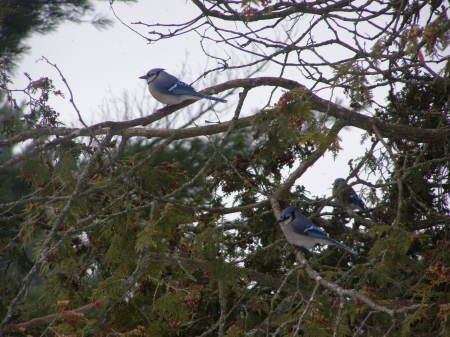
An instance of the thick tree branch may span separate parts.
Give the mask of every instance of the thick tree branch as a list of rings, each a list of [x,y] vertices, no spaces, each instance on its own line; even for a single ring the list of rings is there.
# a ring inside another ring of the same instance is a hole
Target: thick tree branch
[[[450,129],[446,128],[431,129],[429,128],[420,128],[385,122],[373,117],[366,116],[325,99],[321,98],[307,89],[302,85],[295,81],[282,78],[270,77],[257,77],[259,78],[242,79],[232,80],[216,86],[207,89],[219,92],[237,87],[237,86],[253,88],[261,86],[275,86],[290,90],[295,89],[300,89],[304,90],[305,94],[311,101],[313,109],[321,112],[341,120],[348,126],[353,126],[368,132],[373,132],[373,124],[377,127],[383,137],[398,139],[405,139],[417,142],[430,142],[441,141],[450,139]]]
[[[239,79],[233,80],[202,90],[203,93],[216,93],[235,88],[241,87],[249,89],[264,86],[271,86],[284,88],[288,90],[297,89],[302,89],[312,104],[312,108],[340,120],[347,126],[353,126],[371,133],[375,125],[381,136],[396,139],[404,139],[423,143],[450,140],[450,128],[440,128],[434,129],[420,128],[385,122],[375,118],[363,115],[320,97],[309,91],[302,85],[296,81],[273,77],[257,77],[259,78]],[[178,139],[218,133],[226,131],[230,122],[198,127],[189,128],[181,130],[173,129],[142,129],[133,127],[140,126],[145,126],[163,118],[176,111],[193,103],[193,101],[187,101],[180,104],[161,108],[151,115],[127,121],[114,122],[106,121],[84,128],[77,129],[71,128],[55,128],[30,130],[0,142],[0,146],[11,145],[29,139],[46,136],[65,136],[71,139],[82,136],[105,134],[109,131],[114,135],[152,137],[169,137],[176,133]],[[251,125],[253,117],[244,117],[233,122],[236,129]]]
[[[333,3],[326,7],[327,1],[319,1],[311,3],[291,3],[287,6],[285,5],[282,10],[275,4],[271,6],[268,6],[262,10],[255,12],[250,15],[245,17],[245,20],[250,22],[253,21],[269,20],[277,18],[285,18],[285,17],[299,12],[312,14],[323,15],[333,11],[337,11],[340,9],[345,7],[353,1],[350,0],[344,0]],[[227,21],[240,21],[243,19],[243,15],[239,12],[233,11],[229,14],[223,14],[223,12],[217,10],[209,9],[199,0],[191,0],[202,12],[204,16],[218,18]]]

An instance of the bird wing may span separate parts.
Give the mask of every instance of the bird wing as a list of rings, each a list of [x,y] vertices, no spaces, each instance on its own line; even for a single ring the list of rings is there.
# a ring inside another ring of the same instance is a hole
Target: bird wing
[[[314,225],[312,225],[304,231],[304,235],[320,239],[329,239],[328,235],[322,230],[318,227]]]
[[[169,93],[171,93],[175,95],[193,95],[197,94],[193,87],[186,83],[179,81],[177,81],[168,88]]]
[[[353,188],[347,185],[345,185],[340,189],[341,193],[347,202],[352,202],[355,195],[357,197],[356,193],[353,189]]]
[[[360,197],[353,191],[353,193],[349,196],[351,201],[351,202],[359,207],[360,207],[363,211],[366,207],[364,203]]]
[[[338,193],[342,194],[341,195],[341,200],[346,204],[353,204],[363,209],[365,208],[365,205],[361,198],[358,196],[352,187],[346,184],[346,185],[340,187]]]
[[[307,229],[315,225],[309,219],[300,213],[296,212],[295,213],[295,217],[291,223],[291,224],[293,231],[297,233],[297,234],[306,235],[305,232]]]
[[[299,234],[320,239],[328,238],[328,235],[322,230],[318,227],[313,224],[312,221],[300,213],[296,212],[295,218],[293,222],[292,223],[291,222],[293,231]]]
[[[342,248],[346,250],[352,254],[357,254],[355,251],[346,245],[338,241],[331,238],[323,231],[320,228],[313,225],[313,226],[307,229],[305,233],[305,235],[309,236],[314,238],[323,240],[322,243],[327,244],[325,243],[333,244]]]

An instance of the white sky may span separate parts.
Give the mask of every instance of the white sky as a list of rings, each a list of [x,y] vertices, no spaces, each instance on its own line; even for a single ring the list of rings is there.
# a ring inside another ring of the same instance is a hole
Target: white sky
[[[28,72],[34,80],[47,76],[53,80],[56,87],[66,93],[66,98],[55,98],[50,101],[55,110],[59,112],[63,121],[69,125],[77,123],[76,113],[69,103],[67,91],[55,70],[43,61],[37,61],[43,56],[47,57],[52,63],[56,63],[66,78],[74,94],[75,101],[85,121],[89,123],[120,119],[114,111],[105,115],[105,102],[110,102],[115,98],[120,98],[125,91],[132,97],[145,95],[151,107],[154,100],[146,91],[145,82],[137,78],[151,68],[160,67],[189,83],[207,68],[214,66],[214,61],[209,60],[202,52],[195,35],[151,44],[121,24],[114,18],[107,2],[97,2],[97,11],[114,20],[114,25],[104,30],[98,30],[89,24],[64,23],[53,33],[45,35],[35,35],[26,42],[32,49],[20,62],[14,81],[14,88],[24,88],[29,83],[23,73]],[[298,181],[314,194],[330,196],[331,192],[331,184],[338,177],[345,177],[348,173],[347,161],[363,154],[363,148],[360,144],[360,132],[353,127],[340,133],[343,149],[335,161],[329,154],[323,158]],[[161,1],[143,1],[130,5],[115,2],[114,7],[117,14],[127,24],[132,22],[161,23],[180,22],[199,14],[194,6],[180,0]],[[252,96],[244,108],[243,114],[248,115],[266,103],[259,100],[260,94]],[[198,89],[226,80],[226,77],[234,78],[232,74],[223,74],[219,80],[211,75],[202,83],[193,84]],[[229,99],[229,112],[232,113],[238,97]],[[278,73],[268,68],[263,73],[267,76],[278,76]],[[133,25],[135,29],[146,35],[145,27]],[[183,114],[182,110],[175,114]],[[154,110],[149,109],[149,114]]]

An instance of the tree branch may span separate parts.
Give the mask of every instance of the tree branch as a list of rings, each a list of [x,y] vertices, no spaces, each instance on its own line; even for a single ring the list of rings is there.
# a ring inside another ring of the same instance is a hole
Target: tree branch
[[[84,318],[85,314],[92,310],[101,306],[101,302],[93,302],[77,308],[70,310],[66,310],[61,312],[40,317],[34,318],[26,322],[15,324],[10,325],[5,328],[5,332],[22,332],[40,325],[47,324],[60,319],[75,319]]]
[[[305,92],[306,97],[310,99],[313,109],[339,119],[347,126],[353,126],[371,133],[375,125],[381,136],[396,139],[404,139],[419,142],[429,143],[439,141],[444,141],[450,139],[450,128],[438,128],[434,129],[413,127],[399,124],[385,122],[373,117],[366,116],[325,99],[321,98],[296,81],[273,77],[259,77],[255,78],[238,79],[229,81],[200,91],[204,93],[216,93],[235,88],[241,87],[249,89],[264,86],[271,86],[280,87],[288,90],[301,89]],[[189,128],[181,130],[173,129],[142,129],[133,127],[148,125],[176,111],[193,103],[193,101],[187,101],[180,104],[165,107],[148,116],[126,121],[115,122],[107,121],[96,124],[86,128],[55,128],[28,130],[9,139],[0,141],[0,146],[11,145],[29,139],[46,136],[68,136],[72,139],[81,136],[89,136],[93,134],[105,134],[109,131],[114,135],[152,137],[171,137],[176,131],[178,139],[205,135],[209,135],[226,131],[230,122],[198,127]],[[234,121],[234,128],[241,128],[251,125],[253,116],[238,119]]]
[[[301,251],[297,250],[296,253],[296,259],[300,265],[304,268],[308,276],[313,280],[319,283],[326,288],[339,295],[340,296],[344,295],[360,301],[364,303],[371,308],[376,311],[384,312],[385,313],[392,317],[398,314],[404,313],[415,310],[424,305],[422,304],[415,304],[407,306],[402,307],[397,309],[391,309],[381,305],[377,303],[367,296],[364,295],[354,289],[346,289],[341,287],[335,283],[325,279],[309,265],[306,259]],[[445,304],[440,304],[437,306],[448,306],[449,302]]]

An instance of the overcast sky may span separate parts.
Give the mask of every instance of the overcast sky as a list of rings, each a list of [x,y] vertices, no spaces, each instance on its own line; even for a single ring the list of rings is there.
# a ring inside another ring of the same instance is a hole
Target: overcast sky
[[[53,80],[57,88],[68,93],[56,72],[49,64],[39,60],[43,55],[59,67],[69,83],[83,117],[89,124],[106,120],[119,120],[121,115],[105,108],[105,104],[121,98],[125,91],[130,97],[146,97],[149,106],[162,107],[145,90],[145,82],[137,78],[151,68],[161,67],[188,83],[192,82],[196,76],[215,64],[203,54],[195,35],[151,44],[137,34],[131,31],[114,18],[108,2],[97,2],[97,11],[115,21],[113,26],[101,31],[88,24],[78,24],[66,23],[60,26],[57,31],[46,35],[35,35],[26,42],[32,49],[20,62],[14,81],[14,88],[23,88],[29,83],[23,73],[28,72],[34,80],[46,76]],[[316,195],[331,195],[331,182],[338,177],[345,177],[348,173],[347,161],[363,154],[363,148],[360,144],[360,132],[352,127],[341,133],[344,149],[335,161],[331,155],[327,155],[298,181]],[[159,23],[182,22],[199,14],[195,7],[182,0],[162,1],[143,1],[130,5],[115,3],[114,8],[118,16],[127,24],[134,22]],[[69,103],[67,93],[65,98],[55,98],[50,101],[52,105],[67,125],[77,125],[76,113]],[[238,76],[238,74],[229,73],[209,76],[204,81],[193,84],[197,89]],[[243,115],[253,114],[258,107],[262,107],[266,102],[261,102],[259,94],[253,96],[244,107]],[[238,98],[230,98],[228,111],[232,113]],[[262,74],[270,76],[279,76],[269,66]],[[132,26],[146,36],[147,31],[143,26]],[[193,114],[199,105],[198,101],[193,106]],[[175,113],[182,114],[183,110]],[[149,109],[149,114],[154,110]]]

